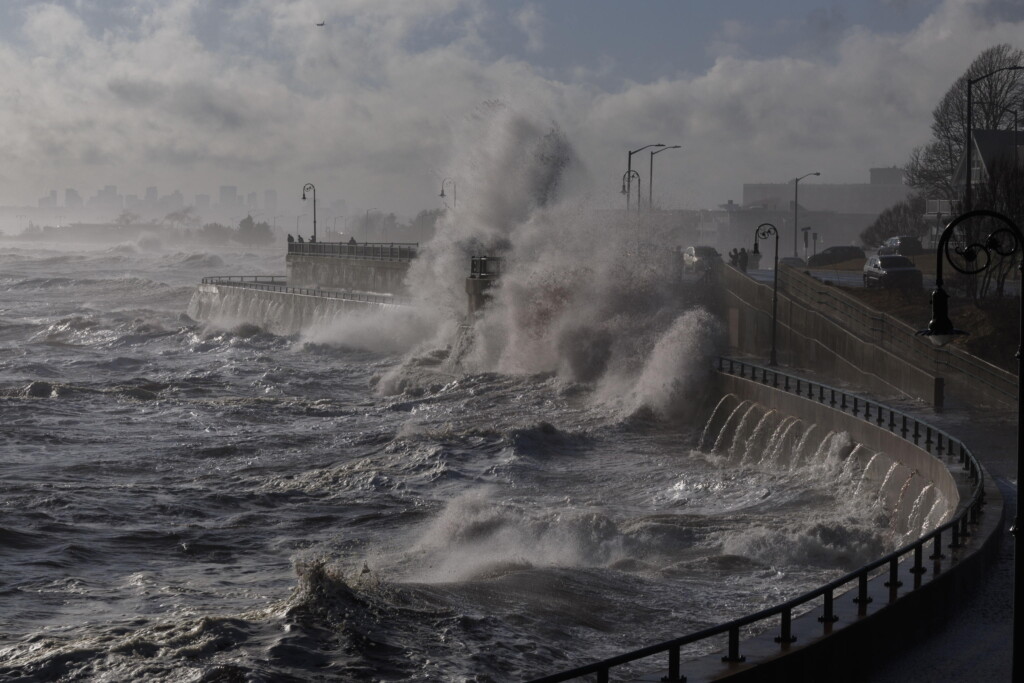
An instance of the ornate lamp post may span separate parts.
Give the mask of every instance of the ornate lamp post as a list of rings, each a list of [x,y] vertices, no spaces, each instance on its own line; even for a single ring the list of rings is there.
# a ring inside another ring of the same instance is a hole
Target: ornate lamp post
[[[761,223],[755,230],[755,238],[753,249],[753,254],[760,254],[758,242],[774,235],[775,239],[772,311],[771,346],[769,362],[769,366],[775,367],[777,363],[776,341],[777,337],[777,305],[778,283],[778,250],[779,234],[777,229],[772,223]]]
[[[452,203],[453,208],[457,207],[456,183],[453,178],[447,177],[442,180],[441,189],[439,196],[440,198],[445,199],[446,198],[445,187],[446,183],[451,185]]]
[[[800,180],[810,176],[820,176],[820,172],[812,172],[796,178],[794,182],[794,210],[793,233],[793,256],[798,258],[797,245],[798,219],[798,188]]]
[[[927,329],[918,332],[937,346],[945,345],[956,335],[967,334],[955,328],[948,314],[948,296],[943,288],[942,268],[944,256],[957,272],[971,275],[981,273],[989,267],[994,257],[1014,257],[1024,249],[1024,236],[1011,219],[997,212],[986,210],[974,210],[960,215],[948,224],[940,235],[937,247],[936,274],[936,288],[931,294],[932,316]],[[1021,488],[1018,484],[1016,493],[1017,516],[1011,528],[1014,544],[1013,632],[1012,639],[1013,665],[1012,680],[1018,680],[1024,663],[1019,649],[1024,633],[1024,532],[1018,525],[1024,502]],[[991,219],[1003,224],[992,231],[982,243],[974,242],[961,246],[954,243],[950,254],[952,234],[958,225],[973,218]],[[1024,343],[1024,297],[1022,297],[1020,326],[1017,355],[1018,361],[1018,388],[1017,467],[1018,477],[1024,463],[1024,435],[1021,430],[1021,413],[1024,408],[1024,385],[1021,369],[1022,360],[1020,343]]]
[[[639,183],[639,174],[632,170],[631,161],[632,155],[650,147],[665,147],[665,144],[650,144],[628,152],[626,177],[627,187],[625,193],[627,197],[627,212],[629,211],[630,201],[631,181],[634,173],[636,173],[636,177]],[[638,188],[638,212],[640,208],[640,193]]]
[[[657,154],[670,149],[677,149],[682,147],[679,145],[665,146],[661,149],[653,150],[650,152],[649,177],[649,197],[648,210],[652,210],[653,206],[653,157]]]
[[[975,83],[988,78],[997,73],[1014,70],[1024,70],[1024,66],[1015,65],[1000,68],[973,79],[967,79],[967,127],[965,145],[966,180],[964,210],[970,212],[972,208],[972,182],[973,178],[972,159],[973,135],[973,112],[972,87]]]
[[[312,192],[313,202],[313,236],[312,241],[316,243],[317,239],[316,200],[316,194],[314,185],[311,183],[304,184],[302,195],[302,200],[306,201],[306,194],[307,190]]]
[[[627,195],[627,213],[629,208],[631,189],[631,180],[635,177],[638,187],[638,208],[640,201],[641,181],[639,173],[637,171],[630,169],[623,175],[622,186],[622,193]]]

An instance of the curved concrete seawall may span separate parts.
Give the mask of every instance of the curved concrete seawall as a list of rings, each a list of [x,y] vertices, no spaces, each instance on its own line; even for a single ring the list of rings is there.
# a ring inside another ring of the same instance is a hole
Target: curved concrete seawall
[[[315,324],[328,323],[343,314],[399,306],[395,304],[381,303],[382,295],[373,295],[371,300],[360,300],[354,295],[350,298],[325,296],[312,290],[307,294],[281,288],[260,289],[224,284],[201,284],[194,293],[188,307],[188,315],[194,319],[209,322],[223,326],[234,326],[240,324],[254,324],[274,334],[285,335],[297,334]]]

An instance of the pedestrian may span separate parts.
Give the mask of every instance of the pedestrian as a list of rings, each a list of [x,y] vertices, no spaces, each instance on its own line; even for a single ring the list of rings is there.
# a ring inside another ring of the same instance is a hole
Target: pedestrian
[[[745,248],[742,248],[738,255],[738,262],[739,268],[741,272],[746,273],[748,264],[748,255]]]

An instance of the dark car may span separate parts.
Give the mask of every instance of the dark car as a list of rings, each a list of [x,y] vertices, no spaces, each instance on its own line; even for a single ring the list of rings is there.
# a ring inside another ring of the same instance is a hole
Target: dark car
[[[869,258],[863,269],[863,281],[866,288],[876,286],[912,289],[919,290],[923,288],[923,274],[908,257],[896,255],[882,255]]]
[[[924,253],[920,240],[916,237],[907,235],[901,235],[887,238],[882,244],[877,251],[878,255],[893,255],[912,256]]]
[[[788,266],[796,268],[803,268],[807,265],[805,261],[798,257],[794,257],[780,257],[778,261],[780,267],[783,266]]]
[[[865,252],[860,247],[852,246],[834,246],[829,247],[818,253],[811,256],[807,262],[808,267],[814,268],[836,264],[855,259],[865,259]]]
[[[710,271],[723,265],[722,257],[717,250],[709,246],[690,246],[683,253],[684,270],[689,271]]]

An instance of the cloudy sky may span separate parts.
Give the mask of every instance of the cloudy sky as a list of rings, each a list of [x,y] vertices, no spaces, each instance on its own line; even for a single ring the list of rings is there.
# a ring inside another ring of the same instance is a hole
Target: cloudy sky
[[[147,185],[192,196],[231,183],[244,192],[277,188],[284,211],[305,182],[315,182],[320,202],[344,199],[352,212],[372,207],[405,215],[440,206],[437,195],[459,147],[480,143],[461,135],[462,124],[482,102],[495,99],[565,133],[586,169],[590,195],[597,205],[618,206],[627,150],[655,142],[683,146],[656,156],[655,201],[667,208],[708,208],[740,196],[743,182],[780,182],[811,171],[821,171],[820,182],[866,182],[869,167],[902,164],[913,147],[928,141],[932,107],[981,50],[1000,42],[1024,48],[1024,4],[1018,0],[786,0],[567,0],[527,2],[500,0],[5,0],[0,6],[1,204],[32,204],[51,189],[77,188],[86,198],[107,183],[124,193],[143,194]],[[646,194],[648,151],[633,158],[643,174]]]

